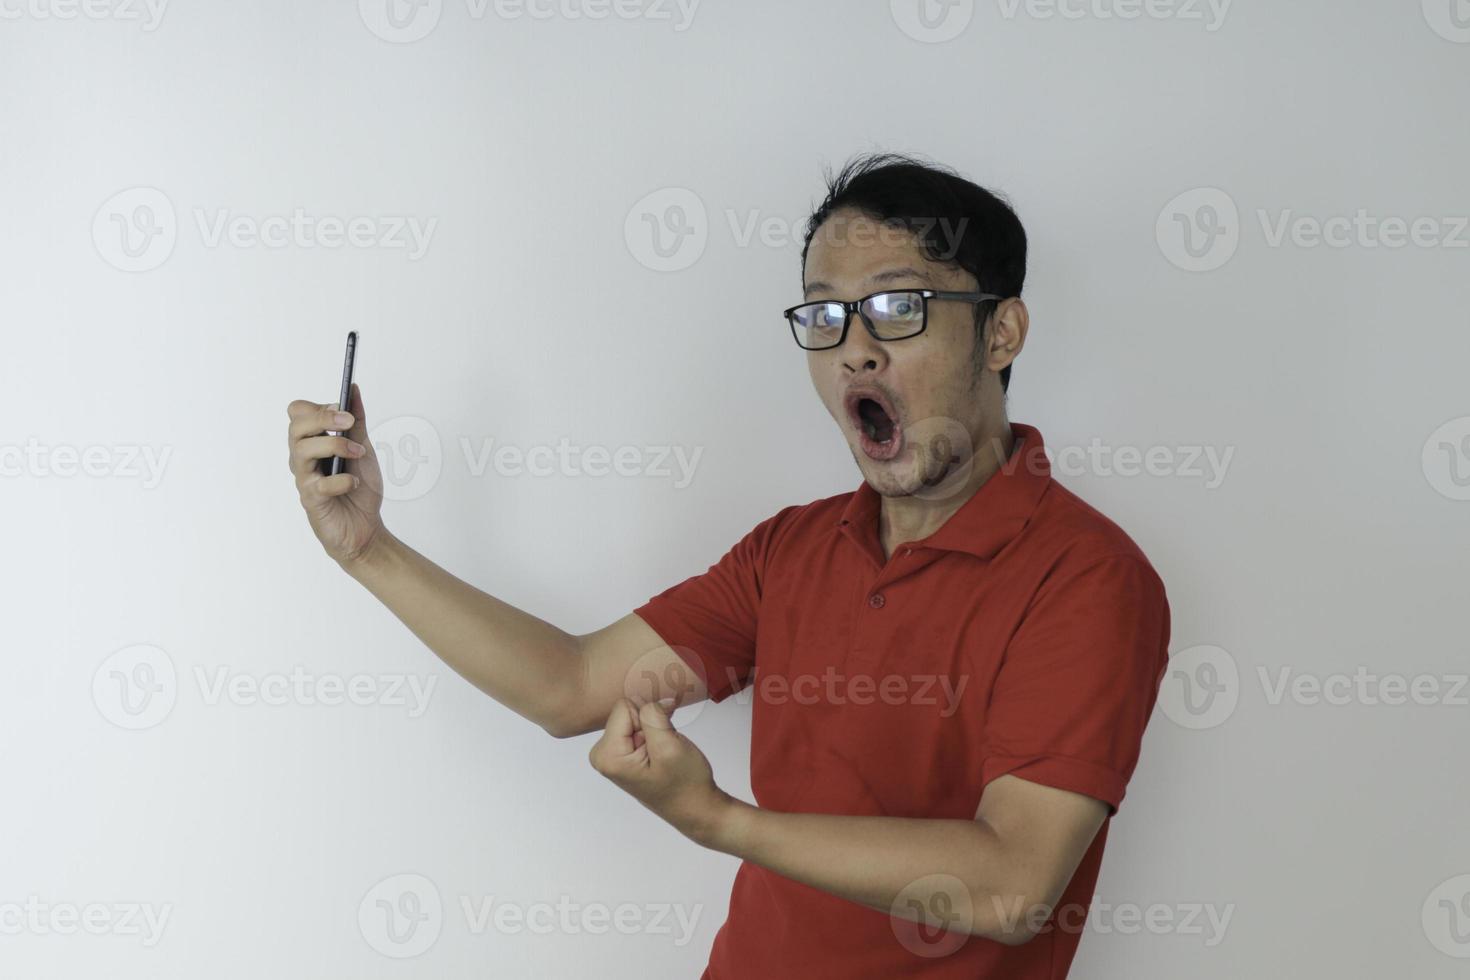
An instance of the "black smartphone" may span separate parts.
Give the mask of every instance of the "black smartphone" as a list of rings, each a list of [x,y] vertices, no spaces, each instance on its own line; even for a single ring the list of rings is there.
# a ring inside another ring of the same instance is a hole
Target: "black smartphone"
[[[347,337],[340,393],[338,404],[342,411],[351,411],[351,389],[353,381],[354,366],[358,335],[356,331],[349,331]],[[334,456],[318,460],[318,470],[324,475],[336,475],[345,471],[347,460],[341,457]],[[341,431],[327,430],[329,435],[341,435]]]

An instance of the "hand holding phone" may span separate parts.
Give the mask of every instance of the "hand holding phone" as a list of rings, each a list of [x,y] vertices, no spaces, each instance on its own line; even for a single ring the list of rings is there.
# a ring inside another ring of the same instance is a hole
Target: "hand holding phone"
[[[308,516],[313,531],[330,557],[345,564],[364,558],[380,544],[393,538],[382,525],[383,479],[369,436],[362,391],[352,380],[358,335],[349,333],[340,398],[336,406],[299,398],[288,405],[290,462],[301,503]],[[346,431],[340,431],[339,408],[351,418]]]
[[[351,411],[351,393],[358,336],[355,330],[349,332],[347,336],[343,370],[338,405],[342,411]],[[318,460],[318,470],[324,475],[333,476],[345,471],[347,460],[337,456]],[[328,430],[326,434],[336,436],[344,434],[339,430]]]

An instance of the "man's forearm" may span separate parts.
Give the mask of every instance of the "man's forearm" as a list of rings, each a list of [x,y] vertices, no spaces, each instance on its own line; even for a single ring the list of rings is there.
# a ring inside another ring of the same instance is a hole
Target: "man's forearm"
[[[559,734],[564,719],[570,716],[580,691],[581,665],[577,637],[463,582],[384,530],[381,539],[360,559],[342,563],[343,568],[389,608],[418,638],[455,671],[496,700],[554,734]]]
[[[940,921],[954,913],[962,930],[1009,944],[1025,943],[1034,934],[1025,926],[1036,923],[1038,897],[1029,893],[1023,873],[993,829],[980,820],[940,819],[789,813],[763,809],[732,799],[700,843],[848,900],[904,918],[917,919],[915,905]]]

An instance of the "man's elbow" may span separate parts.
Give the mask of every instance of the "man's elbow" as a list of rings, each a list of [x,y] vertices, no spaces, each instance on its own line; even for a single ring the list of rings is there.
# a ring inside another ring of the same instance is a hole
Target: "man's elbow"
[[[1007,892],[971,890],[973,926],[969,931],[973,934],[1010,946],[1023,946],[1053,927],[1053,913],[1064,889],[1048,884],[1013,889]]]
[[[969,931],[973,934],[1009,946],[1022,946],[1034,939],[1040,932],[1050,914],[1049,909],[1021,896],[1004,897],[992,893],[976,897],[976,901],[986,906],[976,904],[973,926]]]
[[[602,722],[593,722],[571,711],[559,711],[537,720],[540,727],[548,734],[557,739],[570,739],[602,728]]]

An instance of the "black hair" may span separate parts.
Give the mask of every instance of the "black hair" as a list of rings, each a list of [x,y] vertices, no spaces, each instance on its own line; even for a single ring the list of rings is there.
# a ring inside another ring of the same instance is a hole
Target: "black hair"
[[[979,290],[1008,298],[1020,295],[1025,278],[1027,242],[1022,224],[1008,201],[948,168],[907,155],[886,152],[866,154],[852,159],[835,175],[826,171],[827,196],[808,218],[801,257],[803,282],[810,245],[821,225],[838,209],[852,209],[880,222],[913,232],[926,258],[965,270],[976,278]],[[999,301],[987,301],[975,305],[976,367],[983,363],[982,327]],[[1008,389],[1011,371],[1010,364],[999,373],[1003,391]]]

